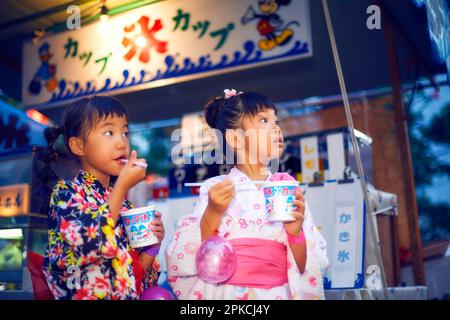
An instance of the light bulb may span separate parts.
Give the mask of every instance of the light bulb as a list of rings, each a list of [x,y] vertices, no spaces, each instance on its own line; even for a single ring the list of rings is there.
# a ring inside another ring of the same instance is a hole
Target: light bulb
[[[144,47],[147,43],[147,40],[142,36],[138,36],[135,41],[135,44],[140,47]]]
[[[98,23],[97,30],[102,34],[106,34],[109,30],[109,26],[108,19],[109,21],[108,10],[107,8],[104,4],[101,9],[100,22]]]
[[[97,30],[102,34],[106,34],[109,30],[109,24],[108,20],[109,20],[107,15],[101,15],[100,18],[100,22],[98,23]]]
[[[102,14],[100,17],[100,21],[103,23],[108,22],[109,18],[110,17],[106,14]]]

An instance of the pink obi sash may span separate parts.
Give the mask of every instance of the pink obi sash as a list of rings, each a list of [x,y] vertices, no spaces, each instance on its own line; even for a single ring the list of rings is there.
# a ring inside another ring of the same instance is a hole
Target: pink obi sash
[[[251,287],[269,289],[286,284],[288,282],[287,273],[287,249],[285,245],[276,241],[253,238],[240,238],[231,240],[230,239],[236,254],[237,265],[235,273],[226,281],[222,283],[225,284],[247,287]]]

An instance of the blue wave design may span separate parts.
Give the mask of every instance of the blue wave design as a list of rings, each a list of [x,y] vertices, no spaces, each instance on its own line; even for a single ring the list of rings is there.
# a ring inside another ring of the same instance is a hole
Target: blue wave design
[[[357,288],[362,288],[364,285],[364,277],[362,273],[357,273],[357,278],[354,283],[354,287]]]
[[[88,95],[109,92],[158,80],[179,77],[201,73],[263,62],[304,54],[310,51],[308,44],[300,41],[296,41],[290,50],[280,55],[268,57],[263,57],[263,52],[257,48],[254,42],[249,40],[244,43],[243,47],[243,51],[236,51],[231,55],[222,55],[219,62],[212,62],[210,55],[200,56],[196,62],[188,57],[184,58],[181,64],[177,63],[176,59],[180,54],[171,55],[167,55],[164,60],[165,67],[156,71],[153,76],[149,76],[149,72],[145,70],[141,70],[138,78],[133,76],[130,78],[129,70],[122,70],[123,81],[117,81],[113,84],[110,78],[105,79],[103,86],[97,89],[94,82],[88,81],[83,86],[78,82],[68,82],[64,79],[59,80],[58,91],[53,93],[49,102],[61,101],[83,96]]]
[[[354,288],[362,288],[364,285],[364,277],[362,273],[357,273],[357,277],[354,282]],[[324,276],[323,279],[323,286],[325,290],[328,290],[332,288],[332,281],[328,279],[328,278]]]
[[[323,277],[323,286],[325,290],[331,289],[332,284],[331,279],[330,281],[327,277]]]

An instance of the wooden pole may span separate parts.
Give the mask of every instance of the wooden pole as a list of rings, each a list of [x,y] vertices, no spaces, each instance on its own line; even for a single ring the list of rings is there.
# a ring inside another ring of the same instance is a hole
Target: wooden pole
[[[393,262],[393,285],[396,286],[400,286],[401,282],[401,270],[399,254],[399,237],[398,232],[399,228],[398,223],[398,217],[396,216],[391,216],[390,219],[391,228],[390,226],[391,234],[391,238],[393,242],[393,256],[392,254]]]
[[[420,235],[420,229],[418,219],[418,210],[417,206],[412,163],[408,133],[408,128],[404,111],[404,107],[399,70],[397,50],[394,31],[389,19],[383,19],[383,26],[387,49],[392,85],[393,102],[395,115],[397,143],[399,148],[399,156],[402,160],[402,167],[405,191],[406,208],[411,247],[413,271],[416,285],[425,285],[425,275],[424,271],[422,245]],[[382,10],[382,17],[386,18]]]

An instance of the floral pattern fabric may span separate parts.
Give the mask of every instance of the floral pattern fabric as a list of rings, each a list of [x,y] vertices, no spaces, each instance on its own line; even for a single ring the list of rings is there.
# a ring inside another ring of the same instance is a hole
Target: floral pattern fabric
[[[50,289],[56,299],[80,299],[87,300],[98,299],[119,300],[139,298],[139,292],[146,288],[156,285],[159,271],[159,263],[156,258],[143,283],[136,285],[132,265],[131,250],[121,218],[115,225],[110,213],[107,201],[113,188],[106,188],[91,174],[85,171],[81,171],[75,179],[59,181],[55,187],[51,196],[49,214],[48,246],[45,253],[43,271]],[[121,210],[127,210],[133,208],[130,201],[124,200]]]
[[[305,272],[300,273],[288,243],[287,235],[282,222],[270,222],[266,220],[265,201],[263,191],[251,183],[241,183],[251,181],[245,174],[234,167],[228,176],[235,183],[236,195],[224,215],[219,230],[219,235],[228,240],[245,237],[277,241],[287,246],[287,267],[288,283],[269,289],[235,286],[227,284],[213,284],[205,282],[198,276],[195,261],[195,254],[201,243],[200,221],[208,202],[208,187],[222,180],[227,176],[217,176],[206,181],[200,189],[200,195],[193,213],[181,218],[178,222],[174,235],[165,252],[167,264],[168,280],[176,296],[180,299],[206,300],[221,299],[241,300],[258,299],[272,300],[281,299],[299,299],[303,300],[324,299],[324,295],[322,273],[328,265],[325,240],[314,224],[311,212],[306,202],[305,216],[303,227],[306,239],[307,252]]]

